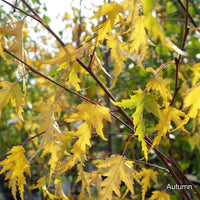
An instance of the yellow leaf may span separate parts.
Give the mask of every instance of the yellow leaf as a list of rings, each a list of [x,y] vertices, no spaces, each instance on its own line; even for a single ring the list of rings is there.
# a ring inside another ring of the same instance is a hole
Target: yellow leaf
[[[52,140],[49,144],[45,146],[41,156],[42,158],[45,155],[50,153],[51,154],[51,158],[50,158],[48,163],[50,166],[50,173],[49,178],[51,181],[51,178],[52,174],[56,171],[56,167],[59,162],[60,164],[60,159],[62,158],[60,158],[62,143],[60,141]]]
[[[144,139],[145,129],[145,128],[143,120],[143,111],[145,110],[149,113],[151,113],[158,117],[159,115],[159,106],[156,101],[156,97],[154,95],[150,94],[146,95],[140,88],[139,90],[135,91],[135,95],[131,96],[131,98],[126,100],[122,100],[122,102],[112,102],[114,105],[119,106],[124,108],[135,109],[136,109],[134,113],[132,115],[134,125],[136,128],[135,136],[136,135],[138,135],[138,139],[141,143],[142,145],[142,149],[144,153],[146,161],[148,158],[148,150],[147,145]]]
[[[131,34],[129,39],[130,43],[130,49],[128,53],[136,55],[133,57],[135,57],[139,54],[141,56],[141,60],[142,62],[147,52],[148,46],[148,38],[145,30],[144,23],[144,16],[137,16],[135,20],[134,21],[134,28],[130,34]]]
[[[63,190],[61,180],[59,179],[55,179],[54,183],[55,185],[55,193],[56,199],[68,200],[67,196],[65,195]]]
[[[54,191],[56,192],[53,194],[49,192],[47,187],[46,184],[47,177],[43,177],[41,178],[37,181],[37,185],[31,188],[34,189],[42,187],[40,188],[42,188],[44,197],[48,196],[49,198],[47,199],[58,200],[68,200],[68,199],[64,193],[62,187],[61,180],[56,178],[54,182],[55,187]]]
[[[22,106],[26,105],[25,104],[24,100],[24,96],[20,93],[19,89],[19,85],[18,87],[17,83],[10,83],[6,81],[2,81],[4,82],[0,82],[0,87],[2,87],[2,89],[0,91],[0,97],[1,95],[0,102],[0,116],[1,118],[1,113],[3,108],[7,105],[10,100],[12,105],[15,109],[20,119],[23,120],[23,118],[22,113],[24,112]]]
[[[150,186],[150,182],[151,178],[156,184],[157,182],[157,174],[158,174],[157,172],[152,170],[153,169],[148,169],[142,168],[141,172],[138,173],[138,176],[143,177],[141,182],[142,184],[142,200],[146,199],[145,198],[146,191],[147,191]]]
[[[89,199],[91,199],[91,193],[90,189],[91,183],[91,179],[92,173],[85,172],[83,169],[83,168],[81,164],[80,164],[77,166],[78,170],[78,177],[76,181],[77,184],[80,180],[82,184],[81,187],[82,185],[82,189],[83,191],[86,187],[86,189],[89,195]]]
[[[0,34],[0,56],[5,60],[7,65],[11,64],[10,63],[9,59],[8,61],[4,54],[2,46],[3,46],[3,40],[2,42],[3,38],[3,35]]]
[[[64,47],[60,47],[60,52],[58,52],[54,58],[47,60],[43,61],[43,63],[48,64],[54,65],[57,64],[61,64],[68,61],[72,62],[76,61],[77,58],[81,58],[86,56],[89,49],[90,49],[91,45],[92,44],[85,43],[84,45],[79,48],[75,48],[70,44]],[[60,71],[60,68],[59,69]]]
[[[54,139],[56,134],[61,134],[61,131],[55,119],[54,114],[54,105],[41,102],[35,109],[35,110],[41,112],[36,116],[31,119],[32,120],[42,120],[42,123],[41,123],[39,128],[38,131],[40,133],[44,132],[40,145],[36,153],[37,153],[44,148],[51,144],[51,143]],[[34,154],[33,158],[35,156]]]
[[[147,91],[150,91],[151,89],[157,91],[159,91],[161,96],[162,96],[163,100],[167,102],[168,98],[171,98],[170,88],[167,86],[170,84],[170,80],[161,78],[161,77],[156,76],[155,77],[156,73],[152,68],[147,68],[146,71],[151,72],[155,75],[154,76],[147,84],[146,87]]]
[[[122,156],[116,155],[117,156],[112,156],[108,159],[97,165],[97,167],[98,169],[103,168],[105,168],[102,173],[102,177],[103,176],[107,177],[101,182],[101,187],[103,187],[103,188],[100,192],[100,198],[98,199],[105,200],[109,199],[109,200],[113,199],[112,196],[113,192],[118,196],[120,197],[121,196],[120,192],[120,188],[121,182],[125,182],[124,183],[131,192],[133,194],[134,194],[134,190],[133,186],[134,182],[134,178],[138,179],[136,178],[136,173],[133,168],[129,165],[128,165],[126,161]]]
[[[21,199],[23,200],[24,185],[26,184],[26,179],[24,175],[24,173],[26,173],[30,176],[31,176],[30,167],[30,162],[28,161],[27,160],[23,153],[24,153],[24,148],[21,146],[15,146],[6,154],[9,154],[6,159],[0,162],[0,166],[1,164],[3,167],[0,172],[0,174],[4,173],[4,172],[8,171],[6,176],[5,179],[5,180],[9,180],[9,186],[12,190],[12,194],[15,200],[17,200],[16,196],[17,186],[19,191]]]
[[[12,36],[16,37],[12,40],[12,44],[9,46],[8,51],[12,52],[13,53],[19,58],[25,62],[27,61],[27,58],[26,53],[23,47],[23,28],[24,20],[19,20],[14,17],[15,16],[9,15],[8,14],[8,19],[9,17],[10,21],[6,27],[0,27],[0,34],[2,34],[6,36]],[[25,68],[24,64],[20,63],[21,62],[15,61],[19,64],[18,73],[23,76],[25,73]]]
[[[100,5],[98,10],[91,19],[97,18],[101,18],[99,17],[107,15],[107,20],[101,25],[102,26],[98,29],[97,34],[98,32],[97,41],[101,41],[105,39],[106,35],[106,34],[110,34],[113,27],[114,27],[114,23],[116,22],[117,17],[120,17],[119,13],[123,13],[123,7],[119,4],[116,2],[109,3],[105,2],[104,1],[104,5],[101,6]]]
[[[97,134],[104,140],[108,140],[104,137],[103,133],[102,128],[103,130],[103,119],[106,119],[107,121],[111,121],[111,117],[109,112],[109,108],[97,104],[95,105],[87,102],[83,102],[82,104],[77,107],[79,111],[80,112],[72,114],[69,118],[65,119],[66,122],[72,122],[85,120],[84,121],[89,124],[87,125],[92,125],[96,130]]]
[[[114,68],[113,75],[115,76],[117,76],[121,73],[122,69],[123,64],[124,66],[124,61],[126,58],[125,52],[127,51],[127,47],[125,43],[121,40],[119,39],[119,35],[117,33],[113,33],[107,37],[107,48],[110,49],[111,49],[111,57],[114,61]]]
[[[90,138],[91,140],[91,132],[90,128],[86,122],[84,123],[83,123],[79,126],[77,131],[73,135],[79,138],[73,146],[72,150],[71,151],[73,154],[73,163],[75,163],[77,161],[81,161],[83,160],[83,156],[85,156],[87,148],[87,146],[91,147]]]
[[[158,130],[157,136],[154,138],[153,143],[151,147],[151,150],[155,145],[159,145],[162,135],[164,138],[167,132],[172,132],[177,130],[181,128],[182,131],[188,132],[184,129],[183,125],[187,123],[188,119],[188,117],[186,117],[185,113],[177,109],[170,106],[169,103],[165,103],[165,109],[161,110],[160,113],[160,118],[159,122],[154,129],[154,130]],[[170,130],[171,122],[173,121],[176,127],[174,129]]]
[[[79,84],[81,81],[77,76],[76,74],[75,67],[72,67],[71,71],[69,75],[69,81],[66,83],[69,84],[73,83],[77,91],[81,91],[79,90],[81,89]]]
[[[149,199],[150,200],[170,200],[170,195],[169,195],[163,191],[154,191],[153,190],[152,195]]]
[[[194,150],[195,146],[197,149],[200,149],[200,136],[199,132],[196,132],[195,134],[190,137],[189,138],[188,140],[190,144],[192,150]]]
[[[187,95],[184,99],[184,106],[183,108],[185,109],[189,107],[190,107],[188,114],[189,117],[194,118],[196,117],[199,111],[200,107],[199,95],[200,93],[200,85],[196,85],[198,86],[192,88],[192,89]]]
[[[191,69],[192,71],[192,87],[194,87],[196,85],[200,78],[200,63],[196,63],[196,65],[195,63]]]

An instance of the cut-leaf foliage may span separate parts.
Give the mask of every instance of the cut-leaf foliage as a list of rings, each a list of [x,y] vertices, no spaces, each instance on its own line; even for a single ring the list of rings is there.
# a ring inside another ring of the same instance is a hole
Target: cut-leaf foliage
[[[119,16],[120,17],[119,13],[123,13],[123,7],[119,4],[116,2],[109,3],[105,2],[104,1],[104,5],[101,6],[100,5],[98,10],[91,19],[98,18],[99,18],[106,15],[107,17],[106,21],[100,26],[97,32],[98,36],[97,37],[97,41],[101,41],[105,39],[106,34],[110,34],[115,22],[116,22],[117,16],[119,20]]]
[[[150,200],[170,200],[170,195],[166,193],[163,191],[154,191],[153,190],[152,195],[149,199]]]
[[[150,186],[150,182],[151,178],[156,184],[157,182],[157,174],[159,174],[155,171],[154,171],[151,169],[142,168],[142,169],[138,174],[139,177],[142,177],[142,182],[141,180],[142,186],[142,200],[146,199],[145,198],[145,195],[147,191]]]
[[[10,83],[6,81],[2,81],[1,83],[0,81],[0,87],[2,87],[2,89],[0,89],[0,116],[1,118],[1,113],[3,108],[7,105],[10,100],[12,105],[15,109],[20,119],[23,120],[23,118],[22,114],[24,111],[23,112],[23,107],[25,104],[24,100],[24,96],[20,93],[20,91],[19,87],[17,83]]]
[[[13,53],[20,59],[25,62],[27,61],[27,58],[26,53],[23,47],[23,28],[24,20],[20,20],[15,18],[15,17],[10,14],[8,17],[10,20],[6,27],[0,27],[0,34],[4,35],[5,36],[13,36],[15,37],[12,41],[11,45],[9,46],[7,50]],[[20,64],[18,69],[18,73],[23,76],[25,73],[25,68],[24,64],[21,63],[17,61],[17,63],[19,63]],[[7,45],[6,43],[5,46]]]
[[[60,47],[60,52],[56,53],[56,57],[48,60],[43,61],[43,63],[48,64],[54,65],[57,64],[61,64],[65,62],[74,62],[77,58],[81,58],[87,55],[88,50],[90,49],[91,45],[87,43],[85,43],[82,47],[78,48],[73,47],[71,44],[68,45],[64,47]],[[59,69],[60,71],[60,68]]]
[[[188,114],[189,117],[194,118],[196,117],[200,109],[200,103],[199,99],[200,89],[200,85],[199,85],[195,87],[188,93],[189,94],[185,97],[184,102],[184,109],[188,107],[190,107]]]
[[[169,100],[167,99],[172,97],[171,96],[169,88],[170,80],[166,79],[161,78],[163,77],[156,76],[156,72],[151,68],[147,68],[146,71],[148,72],[152,72],[154,75],[154,77],[147,83],[146,87],[147,91],[153,90],[156,91],[160,92],[160,94],[164,101],[165,101]]]
[[[113,192],[119,197],[121,196],[120,189],[121,182],[125,182],[124,183],[131,192],[133,194],[134,194],[134,190],[133,186],[134,182],[134,179],[138,180],[136,173],[134,170],[126,161],[122,156],[116,155],[117,156],[112,156],[108,159],[97,165],[98,169],[102,169],[103,170],[101,174],[106,177],[101,183],[100,186],[103,187],[100,192],[99,197],[99,199],[104,200],[111,200],[113,199],[112,194],[113,196]]]
[[[95,128],[97,133],[103,140],[108,140],[104,137],[103,133],[102,128],[103,130],[103,119],[106,119],[107,121],[111,121],[111,116],[109,112],[109,108],[96,104],[97,105],[86,102],[84,102],[77,107],[79,111],[80,112],[72,114],[69,118],[65,119],[66,122],[84,121]]]
[[[146,94],[140,89],[136,91],[135,90],[135,95],[131,96],[130,99],[124,100],[121,101],[123,102],[112,102],[114,105],[125,108],[134,109],[135,109],[135,111],[132,115],[133,121],[133,123],[136,128],[135,136],[136,135],[138,135],[138,138],[142,145],[142,149],[144,153],[146,161],[148,158],[148,150],[147,145],[144,139],[145,129],[144,123],[143,120],[143,113],[145,109],[148,113],[151,113],[158,117],[159,117],[159,106],[157,102],[156,101],[156,97],[152,94]]]
[[[162,136],[165,137],[166,133],[169,132],[173,132],[179,129],[180,129],[185,132],[187,132],[187,131],[183,126],[188,122],[188,118],[185,114],[185,113],[180,110],[177,109],[170,106],[169,103],[165,103],[165,109],[161,110],[160,113],[160,117],[159,122],[154,129],[154,130],[158,130],[157,136],[154,138],[153,143],[151,147],[152,149],[155,145],[159,145]],[[172,120],[173,121],[176,127],[170,129],[172,124]]]
[[[56,134],[61,134],[61,131],[55,119],[54,114],[54,106],[55,105],[42,102],[35,108],[35,111],[39,111],[40,113],[36,116],[31,119],[32,120],[42,120],[42,122],[39,127],[38,132],[40,133],[44,132],[43,136],[41,140],[40,145],[36,153],[43,149],[44,148],[48,145],[50,145],[52,141],[53,141]]]
[[[97,104],[96,105],[86,102],[84,102],[78,106],[78,113],[74,113],[69,117],[64,120],[67,122],[85,121],[79,125],[76,132],[74,132],[74,136],[78,138],[78,139],[73,146],[71,153],[74,153],[73,154],[69,161],[68,161],[66,165],[65,170],[69,169],[74,166],[77,162],[82,162],[85,158],[87,147],[91,147],[91,141],[90,143],[91,135],[91,128],[94,127],[97,133],[103,140],[108,140],[104,137],[103,130],[103,119],[106,119],[107,121],[111,121],[111,117],[108,108]]]
[[[8,171],[6,176],[5,179],[5,180],[9,180],[9,187],[11,188],[14,199],[17,200],[16,194],[17,190],[17,186],[18,187],[19,193],[22,200],[23,200],[24,185],[26,184],[26,179],[24,175],[24,173],[26,173],[30,176],[31,176],[30,167],[30,163],[26,158],[24,155],[24,148],[21,146],[15,146],[6,154],[9,154],[6,159],[0,162],[0,166],[1,164],[3,167],[0,172],[0,174],[4,173],[4,172]]]

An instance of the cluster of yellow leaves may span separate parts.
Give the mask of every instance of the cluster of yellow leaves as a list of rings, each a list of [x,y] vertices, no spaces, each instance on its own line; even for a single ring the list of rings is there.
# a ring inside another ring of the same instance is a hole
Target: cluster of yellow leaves
[[[9,186],[12,190],[12,194],[15,200],[17,200],[16,196],[17,188],[18,187],[21,199],[23,200],[24,185],[26,184],[26,177],[25,179],[24,173],[26,173],[30,176],[31,176],[30,167],[30,162],[28,161],[27,160],[23,153],[24,153],[24,148],[21,146],[15,146],[6,154],[9,154],[5,160],[1,162],[0,163],[3,167],[0,173],[1,174],[7,171],[8,171],[6,176],[5,179],[8,180],[9,180]]]
[[[139,140],[140,141],[142,145],[142,149],[144,153],[146,161],[147,159],[148,161],[148,152],[147,145],[144,139],[145,129],[144,123],[143,120],[143,113],[145,109],[148,113],[151,113],[158,117],[160,115],[159,106],[157,102],[156,101],[156,96],[155,96],[152,94],[147,94],[147,95],[140,89],[136,91],[135,90],[135,95],[131,96],[130,99],[122,100],[122,102],[112,102],[114,105],[125,108],[134,109],[135,109],[135,111],[132,115],[134,125],[136,128],[135,136],[136,135],[137,135]]]
[[[23,120],[23,115],[22,117],[23,109],[22,107],[25,105],[24,98],[24,97],[20,92],[19,85],[18,87],[17,82],[15,83],[10,83],[6,81],[2,81],[1,83],[0,81],[0,87],[2,87],[2,89],[0,89],[0,97],[1,95],[0,102],[0,116],[1,118],[1,113],[3,108],[7,105],[10,100],[12,105],[15,109],[20,119]]]
[[[69,74],[65,72],[63,75],[64,77],[67,76],[68,80],[66,84],[70,87],[72,83],[72,85],[74,85],[76,90],[79,91],[80,91],[80,87],[79,83],[82,81],[77,77],[77,70],[75,60],[76,62],[77,58],[81,58],[85,57],[88,53],[89,49],[93,46],[92,45],[88,43],[84,43],[80,48],[76,48],[74,47],[70,44],[64,47],[60,47],[60,52],[56,53],[56,56],[53,58],[43,61],[41,63],[53,65],[59,64],[59,69],[58,67],[57,72],[63,69],[69,68],[66,70],[69,71],[70,71]]]
[[[84,102],[78,106],[77,107],[77,108],[79,112],[77,113],[72,114],[69,118],[65,119],[66,122],[70,122],[83,121],[78,127],[76,133],[75,131],[74,136],[78,138],[71,151],[73,155],[67,164],[65,168],[65,170],[72,167],[77,161],[81,163],[84,159],[85,154],[86,155],[87,146],[91,147],[90,139],[91,137],[91,127],[95,128],[95,129],[97,133],[103,140],[107,140],[104,136],[102,129],[103,129],[103,119],[106,119],[107,121],[111,121],[110,113],[109,112],[109,108],[96,104],[96,105],[86,102]]]
[[[77,182],[81,181],[83,186],[82,191],[82,193],[85,187],[90,197],[91,197],[91,195],[90,188],[92,184],[96,183],[98,192],[98,199],[103,200],[112,200],[113,198],[113,194],[115,194],[119,197],[121,197],[120,186],[122,182],[127,186],[128,191],[130,191],[134,196],[134,180],[136,180],[139,184],[140,182],[137,173],[129,163],[122,156],[116,155],[111,156],[111,157],[97,165],[98,171],[94,171],[90,173],[83,171],[82,165],[78,165],[79,172],[79,176],[78,177]],[[105,178],[103,180],[103,177],[107,177]]]

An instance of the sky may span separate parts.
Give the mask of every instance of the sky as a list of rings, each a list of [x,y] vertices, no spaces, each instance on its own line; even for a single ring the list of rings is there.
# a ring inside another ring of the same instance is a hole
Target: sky
[[[65,12],[70,13],[68,14],[72,15],[72,11],[71,7],[74,6],[72,7],[80,8],[80,0],[40,0],[42,2],[40,3],[45,3],[47,8],[46,15],[51,18],[50,27],[53,29],[62,30],[64,27],[62,20],[63,17]],[[88,18],[92,16],[93,14],[93,10],[94,0],[82,0],[82,15]],[[95,4],[96,6],[101,5],[103,4],[103,0],[95,0]]]

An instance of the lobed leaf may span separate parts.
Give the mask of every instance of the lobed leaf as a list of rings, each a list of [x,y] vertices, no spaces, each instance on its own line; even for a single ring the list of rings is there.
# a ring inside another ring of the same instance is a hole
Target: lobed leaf
[[[30,167],[30,163],[26,158],[24,155],[24,148],[21,146],[13,146],[13,148],[6,154],[9,154],[6,159],[0,162],[0,166],[1,164],[3,167],[0,172],[0,174],[4,173],[7,171],[8,171],[6,176],[5,179],[5,180],[9,180],[9,186],[12,190],[12,194],[15,200],[17,200],[16,196],[17,188],[18,187],[21,199],[23,200],[24,185],[26,184],[26,179],[24,175],[24,173],[26,173],[30,176],[31,176]]]

